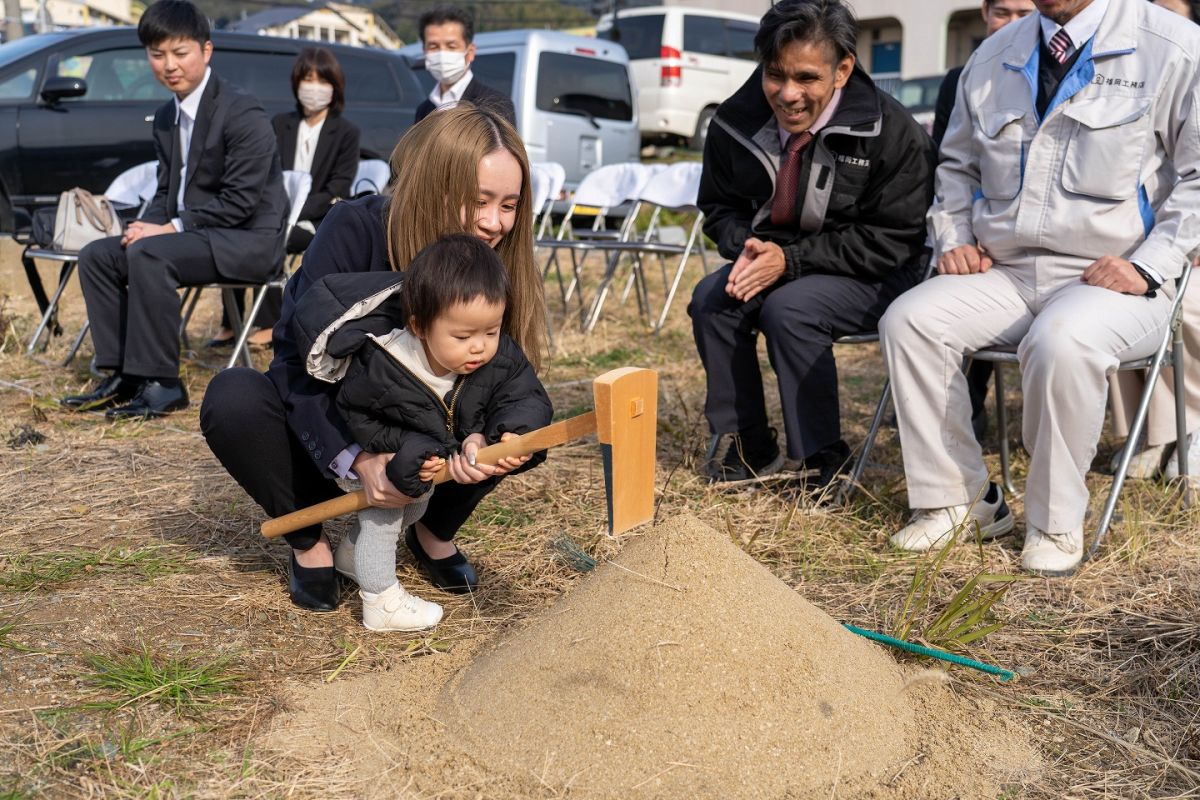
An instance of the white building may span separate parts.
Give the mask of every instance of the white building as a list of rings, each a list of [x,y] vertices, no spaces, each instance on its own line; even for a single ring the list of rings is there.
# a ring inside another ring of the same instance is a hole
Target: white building
[[[987,33],[980,12],[981,3],[957,0],[848,0],[859,21],[858,55],[863,67],[873,75],[911,78],[944,74],[947,69],[964,64],[971,53]]]
[[[130,0],[20,0],[22,21],[28,30],[32,31],[112,25],[128,25],[134,22]]]
[[[283,7],[269,8],[229,24],[226,30],[269,36],[275,36],[351,45],[395,49],[405,44],[383,19],[368,8],[339,3],[329,3],[322,8]]]

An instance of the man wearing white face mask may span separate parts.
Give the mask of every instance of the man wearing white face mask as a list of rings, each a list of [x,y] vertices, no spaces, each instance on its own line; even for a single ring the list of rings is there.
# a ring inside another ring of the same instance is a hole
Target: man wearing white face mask
[[[419,122],[436,109],[462,102],[468,102],[481,107],[485,107],[505,118],[516,127],[515,107],[509,97],[475,79],[470,67],[475,58],[474,31],[473,20],[465,10],[452,6],[439,6],[421,15],[418,25],[424,50],[425,67],[437,82],[427,99],[416,110],[415,122]]]

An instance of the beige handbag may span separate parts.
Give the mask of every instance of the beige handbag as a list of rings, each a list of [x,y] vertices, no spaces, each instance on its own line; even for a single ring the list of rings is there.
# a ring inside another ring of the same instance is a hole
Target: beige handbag
[[[53,245],[55,249],[67,252],[77,252],[94,240],[122,234],[121,220],[109,201],[104,195],[94,195],[82,188],[75,188],[61,193],[56,212]]]

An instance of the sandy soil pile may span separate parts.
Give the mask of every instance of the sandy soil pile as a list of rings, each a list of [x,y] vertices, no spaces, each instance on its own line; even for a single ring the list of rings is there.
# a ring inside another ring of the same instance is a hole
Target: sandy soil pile
[[[495,644],[472,648],[401,671],[303,691],[297,702],[303,707],[277,731],[276,740],[355,758],[368,784],[363,793],[450,790],[451,796],[574,796],[682,798],[932,797],[995,798],[1004,786],[1033,776],[1039,761],[1023,733],[989,705],[960,700],[938,681],[914,680],[883,649],[846,631],[715,531],[686,516],[632,539],[615,561],[600,566],[559,602]]]

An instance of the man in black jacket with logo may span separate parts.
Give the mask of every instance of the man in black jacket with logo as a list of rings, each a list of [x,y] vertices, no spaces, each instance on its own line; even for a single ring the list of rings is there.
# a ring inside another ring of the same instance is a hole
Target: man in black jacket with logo
[[[722,256],[733,261],[700,281],[689,306],[696,343],[707,374],[706,416],[713,436],[703,469],[713,481],[739,480],[779,471],[784,461],[768,419],[756,348],[758,331],[765,334],[770,361],[777,373],[789,456],[797,469],[814,471],[809,487],[828,485],[849,458],[849,448],[841,438],[837,378],[831,340],[844,334],[873,330],[890,301],[917,281],[924,264],[925,214],[932,197],[934,150],[928,136],[899,104],[876,87],[855,60],[856,23],[849,9],[836,0],[781,0],[764,17],[754,43],[761,63],[744,86],[718,108],[706,141],[699,205],[706,216],[705,233],[716,242]]]

